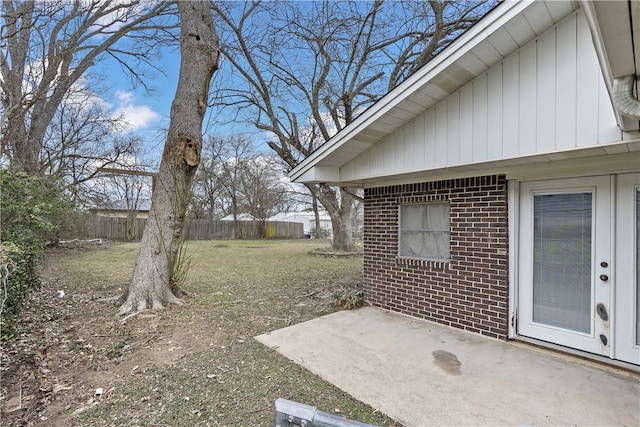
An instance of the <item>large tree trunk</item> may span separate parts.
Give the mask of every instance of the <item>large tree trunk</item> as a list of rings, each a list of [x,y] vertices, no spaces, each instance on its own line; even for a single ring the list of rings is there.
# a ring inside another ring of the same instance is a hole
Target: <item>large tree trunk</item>
[[[333,242],[333,248],[346,251],[357,251],[353,238],[352,221],[354,201],[347,190],[341,187],[340,190],[340,197],[341,201],[338,213],[339,221],[332,220],[332,225],[338,228],[334,231]]]
[[[120,308],[120,315],[149,308],[159,309],[170,303],[181,304],[180,300],[174,293],[172,278],[182,237],[184,223],[192,179],[199,164],[202,145],[202,121],[207,108],[209,84],[218,62],[218,40],[208,2],[196,1],[179,1],[178,6],[181,25],[181,39],[180,43],[181,61],[178,86],[171,110],[170,125],[158,175],[154,184],[151,207],[126,300]]]
[[[354,251],[357,249],[354,244],[352,232],[351,219],[353,208],[353,199],[349,192],[342,188],[340,188],[339,200],[338,195],[330,186],[320,183],[317,197],[325,208],[331,217],[333,234],[332,247],[334,251]]]
[[[316,196],[312,192],[312,206],[314,214],[315,220],[315,230],[314,234],[317,239],[321,238],[322,233],[321,232],[321,225],[318,205],[318,201]]]

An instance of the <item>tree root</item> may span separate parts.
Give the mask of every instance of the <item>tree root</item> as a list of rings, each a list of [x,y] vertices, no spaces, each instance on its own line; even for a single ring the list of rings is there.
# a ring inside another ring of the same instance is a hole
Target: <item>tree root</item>
[[[133,317],[136,315],[149,310],[156,311],[165,309],[168,305],[172,304],[180,306],[185,303],[172,293],[166,297],[164,301],[154,297],[151,302],[151,307],[149,307],[149,301],[145,299],[132,300],[128,299],[121,305],[118,314],[126,316],[121,321],[121,323],[125,323],[128,319]]]
[[[185,290],[181,289],[177,289],[174,291],[174,295],[179,298],[184,297],[186,297],[185,296],[190,298],[193,297],[193,294]]]
[[[120,321],[121,324],[125,324],[128,320],[142,313],[147,310],[142,310],[144,311],[136,311],[132,313],[129,314],[122,319]]]
[[[118,304],[122,303],[124,299],[124,295],[119,295],[115,296],[102,298],[97,299],[97,302],[106,303],[111,303]]]

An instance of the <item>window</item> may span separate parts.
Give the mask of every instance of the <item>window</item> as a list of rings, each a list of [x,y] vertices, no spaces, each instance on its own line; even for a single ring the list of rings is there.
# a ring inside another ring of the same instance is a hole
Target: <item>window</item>
[[[578,192],[574,193],[544,194],[534,194],[533,263],[533,321],[543,324],[590,334],[591,326],[592,275],[591,266],[592,251],[593,197],[592,192]]]
[[[421,204],[407,204],[399,206],[399,256],[404,257],[443,261],[450,261],[450,202],[436,202]]]

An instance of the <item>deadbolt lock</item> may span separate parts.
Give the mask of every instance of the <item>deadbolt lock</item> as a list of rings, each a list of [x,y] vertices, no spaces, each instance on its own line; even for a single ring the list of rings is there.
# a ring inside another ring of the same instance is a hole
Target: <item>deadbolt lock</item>
[[[596,307],[596,311],[599,317],[605,322],[609,320],[608,315],[606,308],[603,303],[598,303]]]

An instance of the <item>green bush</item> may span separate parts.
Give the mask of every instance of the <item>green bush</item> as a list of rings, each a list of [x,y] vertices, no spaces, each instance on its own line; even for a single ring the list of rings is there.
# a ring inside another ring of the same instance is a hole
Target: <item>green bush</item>
[[[24,301],[30,290],[39,286],[40,281],[35,271],[36,260],[38,255],[32,251],[24,249],[10,242],[0,242],[0,331],[3,338],[9,336],[15,329],[14,320],[22,308]]]
[[[55,181],[47,178],[32,176],[22,172],[16,172],[9,170],[2,170],[0,186],[1,229],[0,240],[11,242],[23,247],[34,248],[41,248],[46,242],[55,242],[59,240],[61,230],[66,228],[70,214],[74,211],[72,202],[63,193]]]
[[[10,333],[10,326],[22,307],[23,302],[29,291],[40,284],[36,272],[36,265],[46,244],[58,242],[61,230],[65,229],[70,217],[74,219],[72,202],[63,193],[55,181],[10,170],[2,170],[0,177],[0,253],[1,259],[0,322],[3,337]]]

